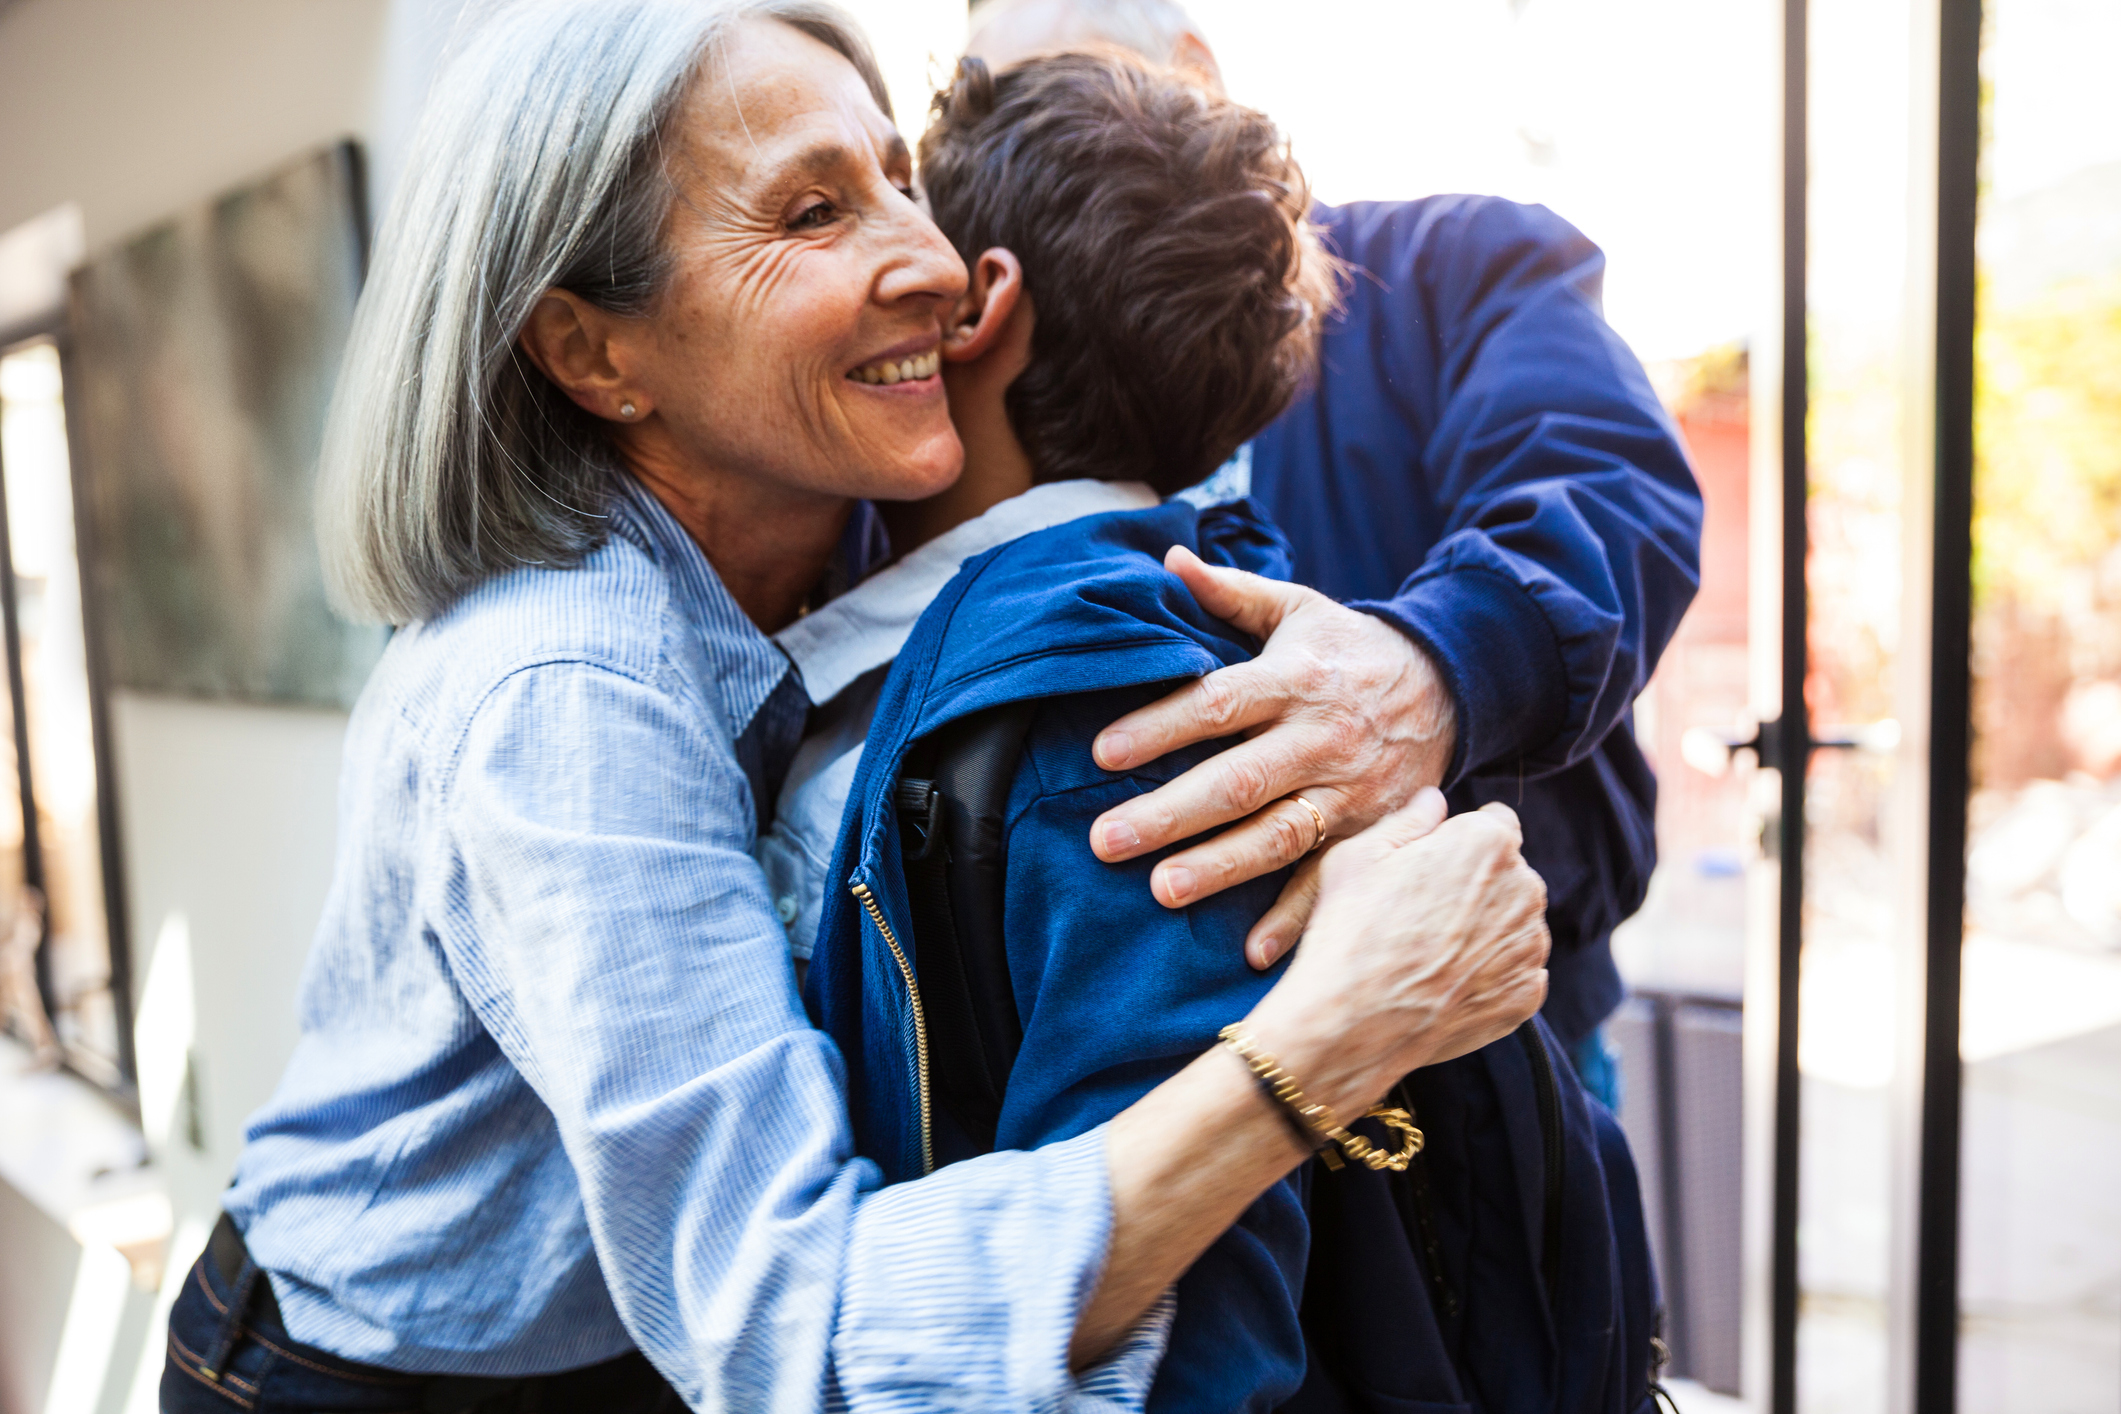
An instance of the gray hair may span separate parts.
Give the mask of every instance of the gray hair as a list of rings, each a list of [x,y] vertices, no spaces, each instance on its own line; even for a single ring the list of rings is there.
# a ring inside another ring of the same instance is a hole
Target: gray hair
[[[978,0],[969,14],[968,33],[975,34],[994,21],[1029,10],[1042,10],[1056,18],[1064,15],[1099,40],[1117,44],[1159,65],[1173,60],[1179,41],[1186,33],[1201,33],[1184,8],[1173,0]]]
[[[434,86],[360,300],[326,430],[318,483],[318,537],[333,603],[352,619],[401,624],[432,617],[487,577],[524,565],[570,566],[602,542],[618,461],[603,424],[554,388],[521,353],[517,337],[540,296],[556,286],[624,316],[651,311],[670,273],[661,238],[675,190],[664,160],[664,136],[708,50],[739,21],[763,17],[789,24],[848,57],[887,116],[890,104],[868,43],[849,17],[824,0],[526,0],[499,8],[472,29]]]

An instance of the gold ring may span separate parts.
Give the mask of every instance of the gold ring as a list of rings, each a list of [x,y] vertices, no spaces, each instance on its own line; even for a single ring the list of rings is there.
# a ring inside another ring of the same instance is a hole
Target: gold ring
[[[1316,829],[1316,835],[1312,844],[1304,853],[1316,851],[1325,841],[1327,834],[1327,828],[1322,813],[1315,805],[1299,794],[1292,794],[1289,798],[1301,804],[1311,813]]]

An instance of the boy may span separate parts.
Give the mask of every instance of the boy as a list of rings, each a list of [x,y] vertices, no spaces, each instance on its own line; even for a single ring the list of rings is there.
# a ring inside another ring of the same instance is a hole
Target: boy
[[[1119,55],[1059,55],[992,76],[968,60],[922,143],[923,180],[936,219],[971,267],[970,287],[943,329],[944,376],[967,457],[963,478],[934,500],[882,510],[903,560],[780,635],[823,712],[760,851],[799,956],[810,956],[809,1005],[846,1053],[857,1142],[895,1180],[993,1149],[1031,1147],[1087,1131],[1192,1059],[1274,981],[1243,963],[1244,935],[1281,888],[1276,874],[1172,912],[1153,903],[1146,878],[1160,854],[1109,867],[1088,852],[1088,825],[1105,809],[1214,755],[1215,743],[1118,775],[1090,762],[1095,730],[1183,679],[1250,658],[1257,641],[1204,613],[1164,561],[1215,603],[1213,566],[1285,578],[1285,547],[1249,506],[1162,498],[1196,485],[1289,402],[1308,372],[1335,273],[1307,224],[1303,177],[1265,117]],[[1154,1409],[1638,1409],[1646,1396],[1648,1319],[1639,1243],[1617,1242],[1594,1115],[1542,1032],[1513,1041],[1421,1074],[1410,1087],[1438,1156],[1398,1174],[1305,1165],[1253,1207],[1180,1281],[1169,1350],[1149,1400]],[[993,843],[1006,976],[969,979],[941,966],[935,914],[912,875],[934,858],[906,793],[950,734],[983,722],[1011,722],[1016,750]],[[967,1077],[940,1040],[1000,1016],[999,1076]],[[1268,807],[1288,829],[1311,830],[1311,807],[1295,799]]]

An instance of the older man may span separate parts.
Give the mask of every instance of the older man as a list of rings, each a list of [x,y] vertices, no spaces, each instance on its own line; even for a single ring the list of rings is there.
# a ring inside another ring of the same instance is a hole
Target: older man
[[[1623,994],[1608,944],[1613,928],[1640,904],[1654,860],[1654,778],[1630,731],[1629,710],[1697,588],[1701,500],[1676,434],[1636,359],[1601,317],[1602,253],[1553,212],[1487,197],[1439,196],[1317,210],[1331,245],[1356,268],[1345,312],[1325,334],[1320,383],[1219,474],[1262,502],[1295,543],[1297,579],[1319,593],[1199,583],[1203,603],[1269,638],[1264,653],[1113,724],[1096,744],[1101,763],[1116,770],[1192,741],[1249,731],[1252,740],[1095,822],[1092,846],[1107,860],[1127,859],[1235,820],[1242,823],[1161,863],[1151,881],[1159,900],[1175,908],[1285,864],[1380,817],[1426,785],[1441,785],[1458,809],[1500,799],[1520,811],[1529,859],[1548,882],[1554,951],[1547,1015],[1596,1093],[1614,1099],[1614,1076],[1598,1028]],[[999,68],[1033,53],[1105,41],[1221,81],[1208,41],[1173,0],[987,0],[972,11],[970,53]],[[1317,871],[1307,865],[1248,942],[1262,966],[1294,942]]]

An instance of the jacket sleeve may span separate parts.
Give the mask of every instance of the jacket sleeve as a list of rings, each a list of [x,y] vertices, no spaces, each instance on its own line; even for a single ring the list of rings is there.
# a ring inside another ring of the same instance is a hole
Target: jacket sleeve
[[[1371,330],[1371,346],[1390,396],[1418,404],[1415,421],[1430,428],[1420,454],[1444,526],[1440,540],[1391,598],[1355,604],[1400,626],[1436,659],[1459,708],[1458,748],[1446,785],[1484,768],[1545,773],[1582,760],[1621,718],[1646,681],[1696,590],[1702,506],[1684,451],[1640,364],[1601,315],[1603,255],[1589,240],[1545,208],[1489,199],[1448,198],[1392,209],[1396,218],[1353,228],[1347,253],[1363,269],[1354,299],[1388,302]],[[1422,387],[1418,370],[1431,368],[1434,387]]]
[[[1011,978],[1025,1035],[1007,1086],[997,1147],[1014,1150],[1065,1141],[1110,1119],[1213,1045],[1222,1026],[1242,1018],[1280,973],[1255,974],[1242,957],[1245,933],[1280,890],[1281,874],[1233,889],[1184,910],[1168,910],[1153,901],[1146,878],[1158,855],[1115,866],[1099,863],[1088,849],[1091,822],[1104,810],[1161,780],[1109,777],[1089,765],[1089,744],[1098,726],[1155,694],[1126,691],[1080,695],[1050,703],[1035,722],[1011,803],[1005,923]],[[1151,1407],[1268,1411],[1285,1401],[1302,1382],[1306,1354],[1297,1315],[1310,1234],[1294,1177],[1270,1188],[1180,1281],[1170,1344],[1151,1396]],[[1212,752],[1196,748],[1154,764],[1156,777],[1174,775]]]

